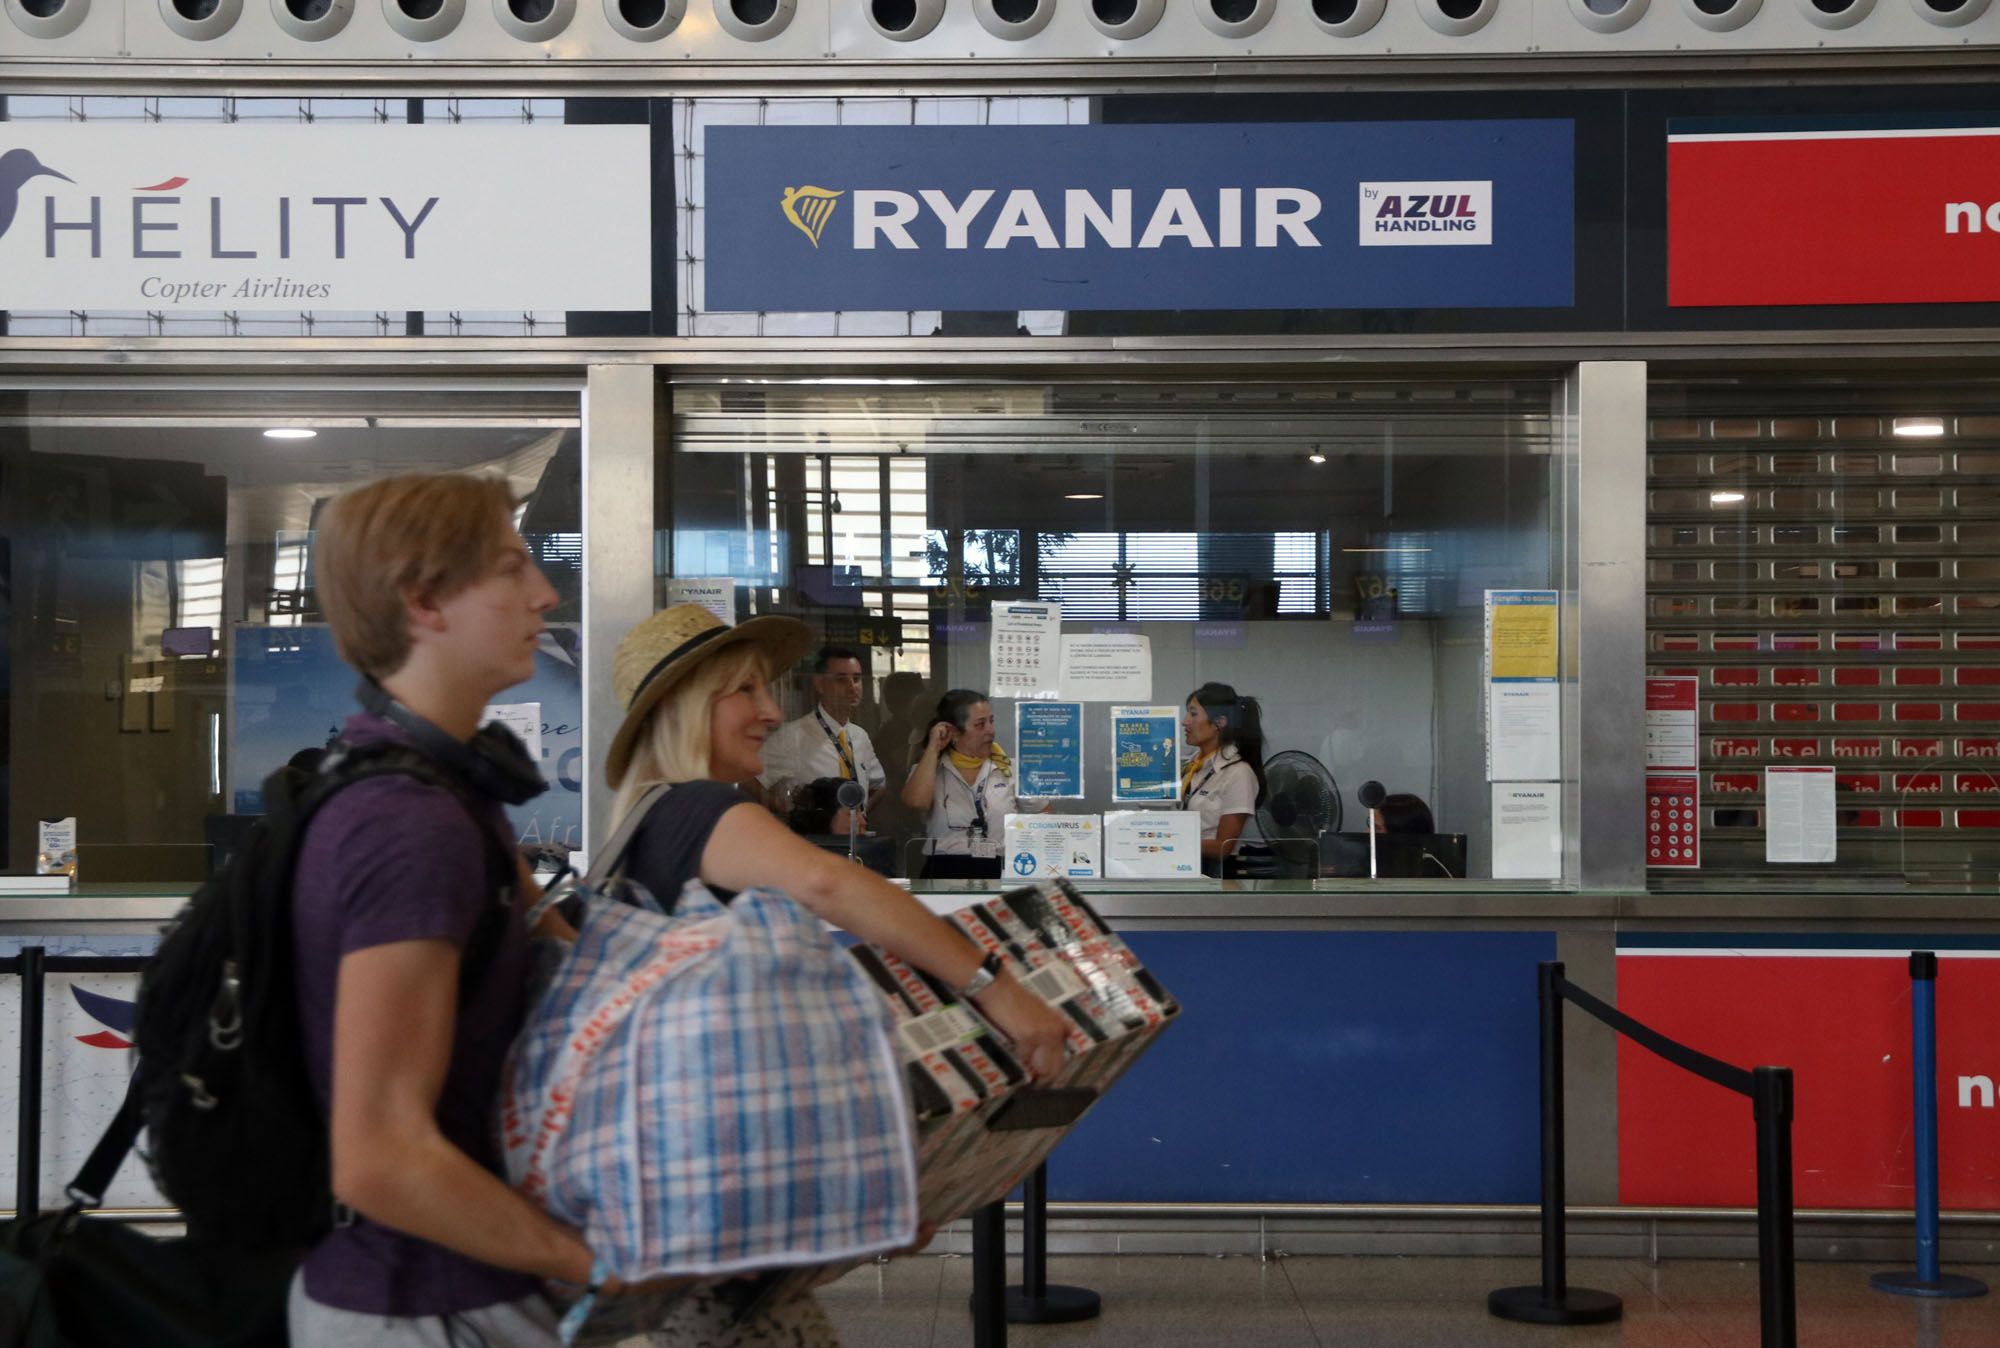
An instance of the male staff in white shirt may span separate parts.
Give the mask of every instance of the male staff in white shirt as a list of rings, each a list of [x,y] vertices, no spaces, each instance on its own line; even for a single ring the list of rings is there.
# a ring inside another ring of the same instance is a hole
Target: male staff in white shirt
[[[825,778],[859,781],[869,793],[863,810],[873,810],[886,790],[886,773],[866,731],[850,720],[862,701],[863,667],[859,653],[845,646],[827,645],[818,650],[812,681],[816,703],[809,714],[784,724],[767,738],[763,752],[765,770],[757,780],[771,800],[787,783],[794,786]],[[840,822],[840,831],[846,830],[844,817]]]

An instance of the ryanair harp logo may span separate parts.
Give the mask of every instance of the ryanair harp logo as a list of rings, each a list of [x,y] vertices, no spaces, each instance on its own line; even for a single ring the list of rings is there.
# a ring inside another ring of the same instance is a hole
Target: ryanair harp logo
[[[781,206],[786,218],[811,240],[816,249],[819,245],[827,225],[835,212],[839,199],[846,193],[813,186],[800,186],[784,188]]]

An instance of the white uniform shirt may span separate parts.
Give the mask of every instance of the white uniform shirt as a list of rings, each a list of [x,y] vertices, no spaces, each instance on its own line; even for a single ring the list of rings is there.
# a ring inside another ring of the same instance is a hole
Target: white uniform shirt
[[[928,852],[935,855],[998,858],[1003,844],[1006,814],[1017,811],[1014,780],[1010,771],[1002,771],[991,757],[982,763],[974,783],[968,784],[951,763],[948,750],[939,755],[935,773],[934,798],[927,826]],[[972,827],[983,815],[984,834]]]
[[[1201,819],[1201,836],[1204,841],[1216,839],[1220,818],[1231,814],[1254,815],[1256,807],[1257,781],[1254,772],[1234,747],[1224,747],[1194,774],[1182,808],[1198,811]]]
[[[841,778],[840,756],[835,737],[843,728],[817,705],[810,714],[779,726],[766,740],[763,755],[765,766],[757,781],[768,789],[785,782],[803,783],[823,778]],[[855,777],[872,793],[886,785],[886,773],[865,729],[850,720],[844,728],[854,763]]]

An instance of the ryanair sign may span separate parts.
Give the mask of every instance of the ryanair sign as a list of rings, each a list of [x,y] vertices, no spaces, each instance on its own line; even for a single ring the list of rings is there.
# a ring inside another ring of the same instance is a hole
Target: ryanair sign
[[[1566,120],[1025,127],[715,127],[706,132],[705,308],[721,311],[1308,309],[1569,307],[1573,302],[1573,125]]]

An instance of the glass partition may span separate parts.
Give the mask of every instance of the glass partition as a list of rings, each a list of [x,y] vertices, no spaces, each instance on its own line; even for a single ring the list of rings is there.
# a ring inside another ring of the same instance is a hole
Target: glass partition
[[[1650,394],[1648,546],[1648,672],[1698,680],[1700,871],[1656,874],[1656,886],[1724,883],[1872,889],[1938,884],[1990,886],[2000,857],[2000,785],[1991,770],[2000,754],[2000,386],[1991,381],[1778,378],[1656,382]]]
[[[520,502],[518,524],[560,595],[533,681],[510,695],[540,721],[543,770],[553,789],[513,814],[523,841],[580,845],[582,758],[579,628],[582,588],[579,403],[573,393],[246,393],[0,391],[0,601],[5,603],[1,724],[7,873],[32,874],[42,851],[43,821],[72,820],[78,883],[186,889],[203,877],[261,807],[261,781],[299,751],[323,746],[353,708],[354,673],[339,662],[313,596],[314,525],[323,504],[345,487],[397,472],[453,470],[504,476]]]
[[[1201,746],[1182,723],[1195,690],[1218,683],[1259,704],[1264,786],[1234,845],[1211,849],[1191,886],[1240,877],[1288,887],[1369,874],[1367,783],[1391,798],[1376,845],[1375,874],[1425,884],[1495,875],[1486,743],[1486,591],[1551,591],[1561,573],[1560,476],[1550,383],[1532,380],[1428,385],[792,385],[740,382],[675,387],[658,562],[662,602],[693,597],[727,604],[731,613],[794,612],[858,661],[864,688],[850,719],[864,729],[886,784],[866,810],[878,865],[915,877],[954,818],[899,799],[942,695],[956,688],[987,694],[1026,828],[1018,841],[993,819],[988,847],[1013,879],[1072,818],[1095,819],[1098,877],[1129,875],[1134,809],[1173,813],[1202,788]],[[766,799],[807,833],[828,822],[795,808],[801,792],[827,794],[836,763],[773,771],[767,751]],[[812,718],[824,692],[808,660],[778,690],[787,718]]]

